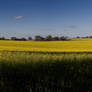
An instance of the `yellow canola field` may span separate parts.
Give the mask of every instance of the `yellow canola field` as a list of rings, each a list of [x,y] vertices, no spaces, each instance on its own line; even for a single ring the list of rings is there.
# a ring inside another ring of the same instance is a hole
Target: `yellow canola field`
[[[10,41],[0,40],[0,50],[3,51],[28,51],[41,52],[39,51],[44,52],[92,52],[92,39],[86,39],[82,38],[84,39],[72,39],[69,41]]]

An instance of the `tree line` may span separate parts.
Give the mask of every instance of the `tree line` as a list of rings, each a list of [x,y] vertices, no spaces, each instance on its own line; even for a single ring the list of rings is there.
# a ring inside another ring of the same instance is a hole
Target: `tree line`
[[[22,41],[32,41],[30,40],[37,41],[65,41],[70,40],[69,37],[65,36],[59,36],[61,37],[57,36],[48,35],[45,37],[38,35],[36,35],[34,38],[34,39],[30,36],[26,38],[27,37],[23,37],[19,38],[15,36],[14,36],[9,39],[8,39],[4,37],[0,37],[0,40],[9,40]],[[92,36],[85,36],[83,37],[79,36],[74,37],[77,38],[92,38]]]
[[[75,37],[78,38],[92,38],[92,36],[86,36],[82,37],[80,36]]]
[[[22,41],[32,41],[30,40],[39,41],[63,41],[68,40],[70,39],[66,36],[60,36],[62,37],[57,36],[54,36],[54,37],[51,35],[49,35],[45,37],[38,35],[37,34],[34,38],[34,39],[31,37],[26,38],[24,37],[19,38],[17,37],[12,37],[9,39],[4,38],[6,37],[0,37],[0,40],[9,40]]]

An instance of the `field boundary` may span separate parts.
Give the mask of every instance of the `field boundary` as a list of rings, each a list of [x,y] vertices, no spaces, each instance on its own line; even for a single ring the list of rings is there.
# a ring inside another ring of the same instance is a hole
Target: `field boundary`
[[[30,53],[43,54],[92,54],[92,52],[85,52],[87,51],[81,52],[49,52],[37,51],[13,51],[4,50],[0,51],[1,52],[9,52],[14,53],[18,52],[23,53]]]

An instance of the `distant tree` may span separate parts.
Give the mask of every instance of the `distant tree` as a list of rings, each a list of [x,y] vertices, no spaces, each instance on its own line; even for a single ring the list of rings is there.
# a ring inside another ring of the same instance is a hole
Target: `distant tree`
[[[36,35],[34,40],[37,41],[55,41],[64,40],[68,40],[68,37],[63,36],[59,37],[57,36],[53,37],[50,35],[49,35],[45,37],[39,36],[41,35]],[[28,39],[24,38],[25,37],[19,38],[15,37],[11,37],[11,40],[17,40],[21,41],[32,40],[32,37],[28,37]],[[3,37],[3,39],[4,39],[4,38]]]
[[[61,35],[60,40],[68,40],[68,37],[62,36]]]
[[[28,40],[32,40],[32,37],[28,37]]]
[[[23,41],[26,41],[26,38],[22,37],[23,38],[11,37],[11,40]]]
[[[0,37],[0,40],[5,40],[5,37]]]
[[[52,38],[54,39],[52,40],[57,41],[61,39],[57,36]]]
[[[45,38],[43,37],[41,37],[41,41],[45,41]]]
[[[11,37],[11,40],[17,40],[17,38],[15,37]]]
[[[82,38],[79,36],[75,37],[78,38]]]
[[[49,35],[44,39],[47,41],[52,41],[53,39],[54,38],[50,35]]]
[[[35,40],[38,41],[39,41],[41,37],[38,35],[36,37],[35,35]]]
[[[87,38],[89,38],[89,36],[84,37]]]
[[[23,37],[18,40],[24,41],[28,40],[27,39]]]
[[[92,38],[92,36],[87,37],[90,38]]]
[[[38,35],[36,36],[35,37],[35,41],[44,41],[44,38]]]

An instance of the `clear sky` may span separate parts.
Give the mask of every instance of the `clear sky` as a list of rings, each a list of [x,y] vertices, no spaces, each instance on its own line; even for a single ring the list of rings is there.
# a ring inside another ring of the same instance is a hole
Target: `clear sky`
[[[0,36],[10,37],[11,36],[17,36],[19,37],[26,36],[24,37],[38,35],[45,36],[49,34],[53,35],[54,36],[58,35],[59,36],[63,35],[72,36],[77,36],[77,35],[81,36],[92,35],[92,0],[0,0]]]

